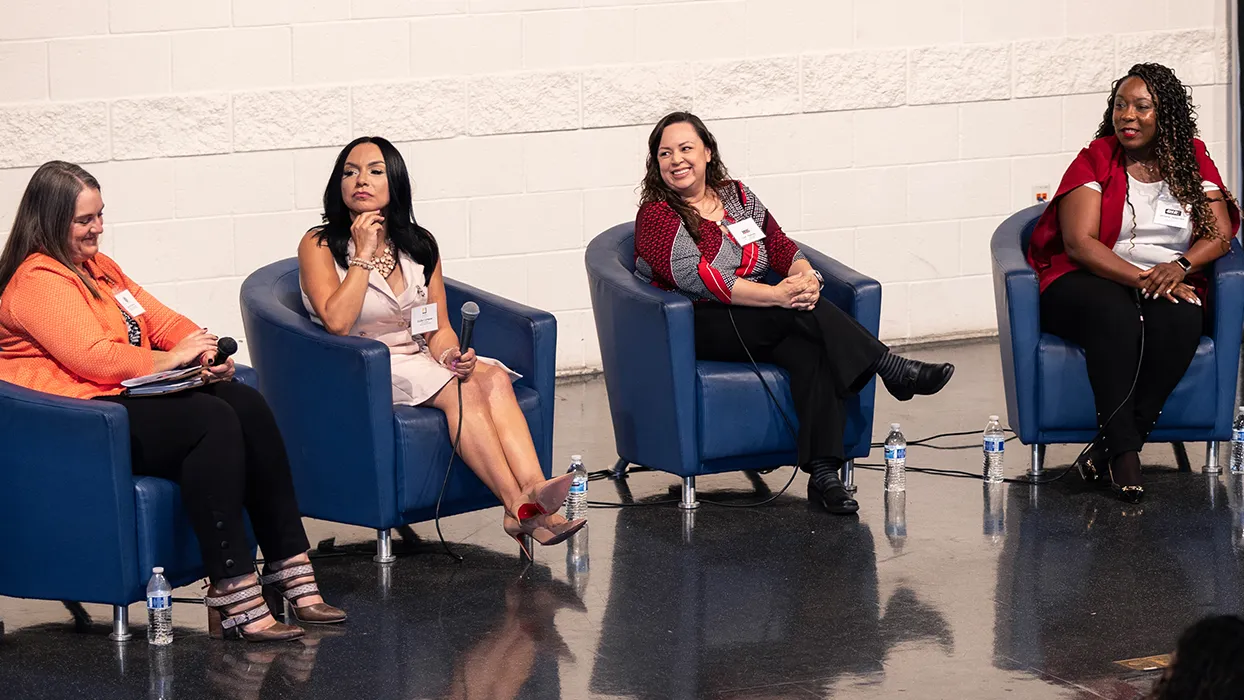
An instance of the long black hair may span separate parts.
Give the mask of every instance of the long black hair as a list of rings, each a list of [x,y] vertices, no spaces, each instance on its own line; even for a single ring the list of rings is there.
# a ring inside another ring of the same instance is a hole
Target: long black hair
[[[1156,132],[1153,143],[1153,151],[1161,175],[1166,181],[1172,196],[1191,209],[1193,238],[1216,240],[1229,247],[1230,239],[1224,240],[1215,225],[1215,218],[1210,208],[1210,199],[1204,191],[1193,140],[1198,135],[1197,114],[1189,91],[1170,68],[1156,63],[1141,63],[1131,67],[1128,72],[1113,84],[1101,125],[1097,132],[1097,138],[1114,135],[1113,113],[1115,100],[1121,86],[1129,78],[1136,77],[1143,81],[1154,100],[1156,115]],[[1226,201],[1231,203],[1235,201],[1231,193],[1224,188],[1222,192]],[[1135,238],[1135,212],[1133,208],[1133,225],[1132,238]]]
[[[1231,615],[1204,618],[1189,628],[1181,635],[1176,648],[1173,665],[1155,686],[1149,697],[1158,700],[1226,700],[1244,697],[1244,670],[1238,662],[1244,651],[1244,619]]]
[[[649,135],[645,177],[641,185],[640,203],[664,202],[680,216],[694,240],[699,241],[699,227],[702,221],[699,213],[665,182],[661,174],[658,153],[664,129],[673,124],[686,123],[692,126],[703,143],[711,152],[711,158],[705,169],[706,187],[717,191],[731,179],[721,156],[717,141],[700,118],[690,112],[680,111],[671,113],[659,120]]]
[[[32,176],[23,195],[13,222],[11,232],[0,258],[0,294],[5,289],[20,265],[33,253],[42,253],[55,259],[79,277],[96,299],[102,298],[96,285],[72,263],[70,249],[70,233],[79,195],[85,188],[100,190],[99,181],[78,165],[62,161],[50,161],[39,167]]]
[[[344,147],[337,158],[324,192],[322,219],[324,223],[316,232],[316,241],[328,247],[338,265],[344,268],[348,266],[347,251],[351,236],[351,213],[342,197],[341,184],[347,158],[353,149],[363,143],[374,143],[380,150],[384,160],[389,193],[389,203],[380,211],[384,217],[387,235],[396,248],[423,266],[425,276],[424,285],[429,282],[439,259],[439,248],[431,232],[419,225],[414,217],[411,186],[407,167],[401,154],[391,142],[381,137],[366,136],[357,138]]]

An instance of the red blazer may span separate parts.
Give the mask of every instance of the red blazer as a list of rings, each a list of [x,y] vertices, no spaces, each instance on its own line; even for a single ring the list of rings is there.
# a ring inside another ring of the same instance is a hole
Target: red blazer
[[[1058,216],[1058,206],[1062,197],[1074,189],[1090,182],[1099,182],[1103,187],[1099,238],[1102,244],[1112,248],[1117,242],[1121,232],[1127,191],[1127,177],[1123,150],[1114,135],[1098,138],[1079,153],[1064,175],[1055,196],[1036,224],[1027,253],[1028,262],[1037,272],[1041,292],[1059,277],[1078,268],[1065,251]],[[1222,178],[1210,157],[1204,143],[1198,139],[1193,139],[1193,147],[1202,180],[1211,182],[1225,190]],[[1240,213],[1237,207],[1229,202],[1228,206],[1233,232],[1240,226]],[[1205,279],[1202,274],[1190,276],[1189,281],[1204,297]]]

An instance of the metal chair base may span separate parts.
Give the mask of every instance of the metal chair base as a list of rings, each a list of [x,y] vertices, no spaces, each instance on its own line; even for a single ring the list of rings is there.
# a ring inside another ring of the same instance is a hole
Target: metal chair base
[[[377,529],[377,552],[373,559],[374,562],[380,564],[392,564],[396,559],[392,551],[392,541],[389,529]]]
[[[133,636],[130,632],[128,626],[128,606],[116,605],[113,608],[113,616],[112,631],[109,635],[109,639],[114,642],[126,642],[131,640]]]

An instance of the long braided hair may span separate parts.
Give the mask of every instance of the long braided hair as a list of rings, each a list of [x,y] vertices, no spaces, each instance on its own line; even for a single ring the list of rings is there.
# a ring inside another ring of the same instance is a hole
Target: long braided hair
[[[706,187],[717,191],[731,180],[723,160],[716,140],[700,118],[690,112],[680,111],[668,114],[656,123],[649,137],[645,176],[641,184],[640,203],[664,202],[679,215],[694,240],[699,243],[699,229],[702,219],[695,208],[683,200],[681,196],[666,184],[661,174],[658,153],[664,129],[672,124],[687,123],[694,128],[703,143],[711,152],[711,158],[705,169]]]
[[[1198,136],[1196,109],[1189,91],[1168,67],[1155,63],[1135,64],[1123,77],[1113,83],[1102,122],[1097,132],[1096,138],[1114,135],[1113,113],[1115,100],[1120,87],[1128,78],[1135,77],[1141,79],[1154,99],[1157,118],[1153,148],[1161,176],[1165,179],[1171,194],[1183,205],[1191,209],[1193,239],[1217,240],[1227,245],[1230,241],[1217,231],[1209,199],[1202,187],[1202,179],[1194,150],[1193,138]],[[1225,188],[1221,191],[1227,202],[1234,203],[1235,198]],[[1135,211],[1132,207],[1132,240],[1136,235]],[[1131,208],[1130,196],[1127,203]]]

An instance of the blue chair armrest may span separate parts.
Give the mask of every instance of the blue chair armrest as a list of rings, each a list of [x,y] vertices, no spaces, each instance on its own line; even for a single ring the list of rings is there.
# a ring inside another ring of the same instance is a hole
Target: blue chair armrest
[[[634,224],[624,224],[599,235],[589,244],[585,257],[595,322],[597,329],[619,456],[630,462],[682,475],[695,475],[699,466],[697,435],[698,413],[695,395],[694,313],[691,301],[681,295],[661,290],[639,280],[620,261],[614,243]]]
[[[556,372],[557,324],[553,314],[518,303],[445,277],[446,294],[450,321],[456,328],[461,329],[461,305],[467,301],[474,301],[480,306],[480,315],[474,328],[472,344],[479,354],[496,358],[524,377],[516,383],[532,388],[540,395],[543,424],[547,427],[542,436],[533,436],[546,473],[551,469]]]
[[[991,240],[991,255],[997,319],[1009,423],[1024,444],[1031,444],[1037,439],[1037,350],[1040,338],[1039,284],[1036,272],[1028,265],[1022,240],[1024,227],[1035,219],[1043,209],[1044,204],[1022,210],[1011,216],[998,227]]]
[[[128,417],[124,407],[110,402],[72,399],[47,394],[0,382],[0,440],[7,446],[0,455],[0,531],[7,532],[4,555],[0,557],[0,595],[128,605],[130,592],[139,584],[133,479],[131,471]]]
[[[288,451],[300,509],[303,515],[373,528],[397,526],[396,484],[391,371],[389,349],[377,340],[334,335],[277,302],[276,285],[288,275],[298,275],[296,261],[289,260],[263,267],[247,278],[241,290],[242,314],[251,361],[258,372],[260,387],[277,420]]]
[[[1244,331],[1244,252],[1238,239],[1233,239],[1230,251],[1214,263],[1211,300],[1214,314],[1212,329],[1215,346],[1219,390],[1217,399],[1215,433],[1221,439],[1228,439],[1230,427],[1235,410],[1234,402],[1242,335]]]

